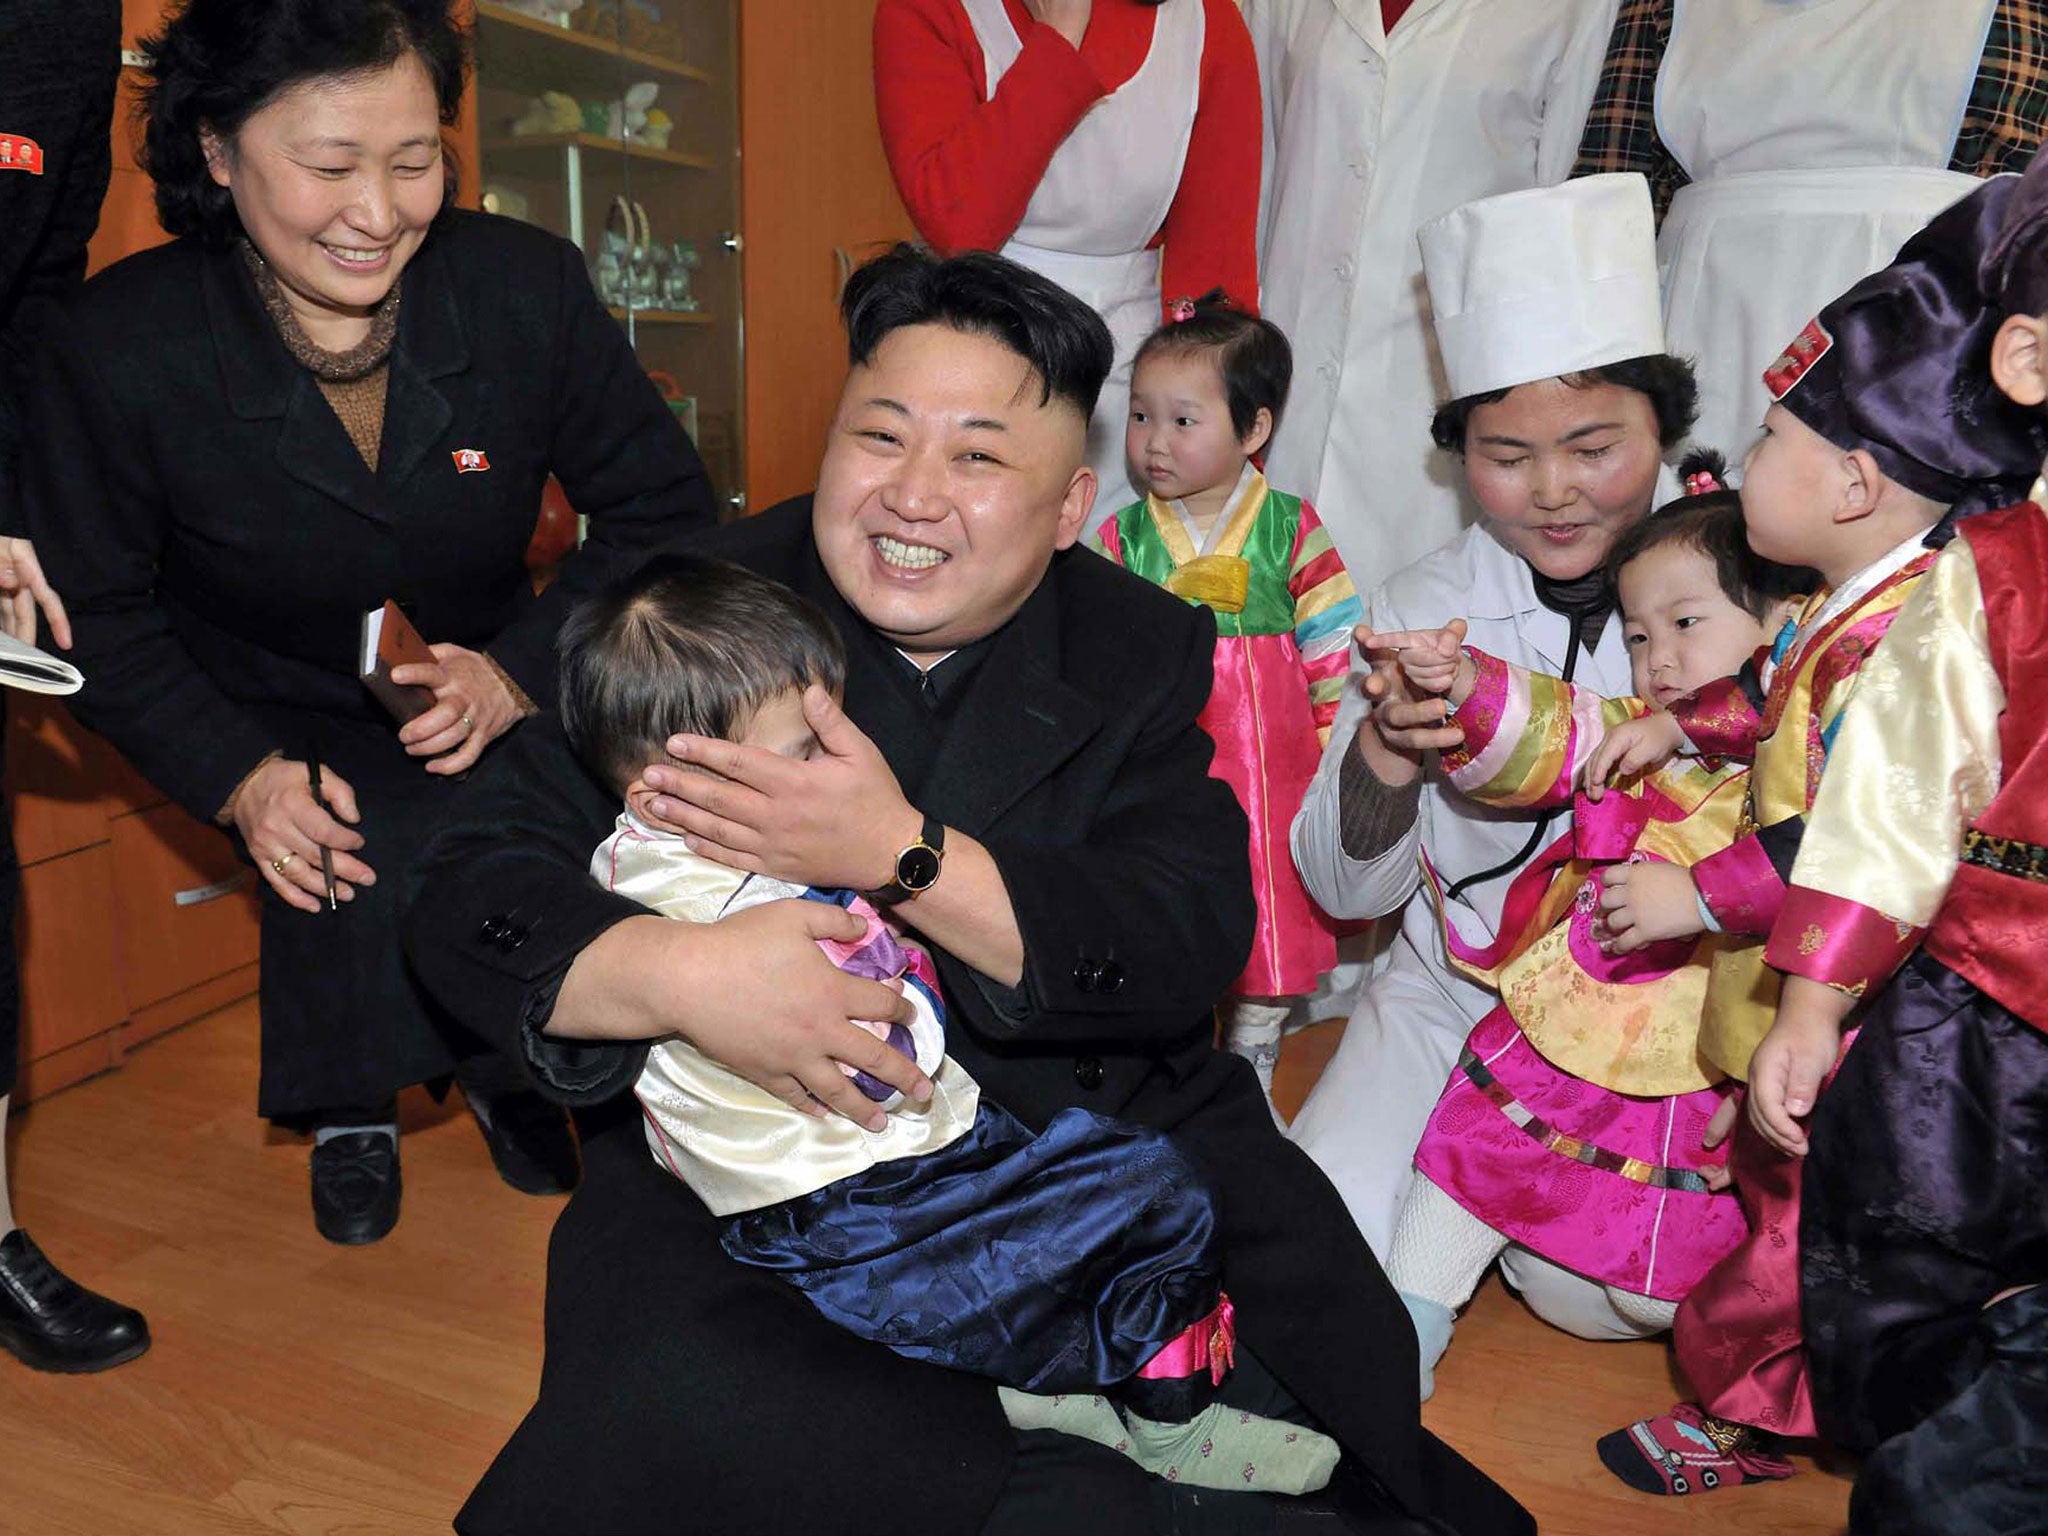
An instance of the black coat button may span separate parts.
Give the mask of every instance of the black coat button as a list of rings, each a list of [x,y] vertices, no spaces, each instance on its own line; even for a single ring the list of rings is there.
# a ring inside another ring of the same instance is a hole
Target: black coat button
[[[502,931],[498,940],[499,947],[507,954],[522,946],[528,936],[528,929],[522,925],[507,925]]]
[[[1099,968],[1097,979],[1099,990],[1106,994],[1113,994],[1120,990],[1124,982],[1124,973],[1119,963],[1113,959],[1103,962]]]
[[[1104,1079],[1104,1069],[1102,1061],[1098,1058],[1090,1056],[1077,1059],[1074,1071],[1075,1081],[1080,1088],[1091,1091],[1097,1089]]]
[[[1077,961],[1072,972],[1073,983],[1077,990],[1087,994],[1097,990],[1103,974],[1103,967],[1100,963],[1086,958]]]
[[[479,941],[486,944],[494,944],[499,942],[509,926],[501,916],[493,915],[485,918],[480,926],[478,933]]]

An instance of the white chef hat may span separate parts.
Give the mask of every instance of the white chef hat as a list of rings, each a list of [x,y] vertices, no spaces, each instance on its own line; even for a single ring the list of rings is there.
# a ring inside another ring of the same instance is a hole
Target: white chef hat
[[[1422,225],[1419,238],[1438,342],[1453,400],[1665,351],[1651,197],[1646,179],[1637,173],[1612,173],[1476,200]]]

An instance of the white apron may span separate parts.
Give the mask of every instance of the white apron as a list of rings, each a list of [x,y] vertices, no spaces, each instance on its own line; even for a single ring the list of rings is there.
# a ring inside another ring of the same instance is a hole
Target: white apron
[[[1445,395],[1415,233],[1423,223],[1473,199],[1563,181],[1572,167],[1615,17],[1615,0],[1417,0],[1388,35],[1378,0],[1245,0],[1244,13],[1259,55],[1266,121],[1261,258],[1261,307],[1294,344],[1294,385],[1265,466],[1273,488],[1311,499],[1362,594],[1453,536],[1475,511],[1456,458],[1432,447],[1429,422]]]
[[[1978,68],[1996,0],[1676,0],[1673,30],[1655,89],[1658,133],[1693,181],[1674,198],[1659,238],[1668,344],[1674,353],[1696,360],[1702,408],[1693,438],[1738,460],[1755,437],[1767,402],[1760,375],[1819,309],[1892,258],[1900,245],[1937,213],[1976,187],[1975,178],[1946,170]]]
[[[1126,468],[1125,442],[1132,360],[1138,347],[1162,319],[1158,251],[1145,248],[1163,226],[1179,188],[1198,103],[1206,24],[1203,0],[1166,0],[1157,7],[1151,48],[1134,76],[1091,108],[1055,152],[1002,254],[1053,280],[1098,310],[1115,340],[1116,362],[1091,421],[1088,460],[1099,478],[1097,511],[1117,510],[1137,498]],[[983,50],[990,97],[1023,47],[1002,0],[960,0]]]

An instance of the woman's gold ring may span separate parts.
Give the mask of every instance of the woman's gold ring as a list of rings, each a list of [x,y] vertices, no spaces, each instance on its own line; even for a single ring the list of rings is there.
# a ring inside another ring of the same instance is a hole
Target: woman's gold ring
[[[297,854],[293,851],[288,851],[270,861],[274,873],[281,877],[284,873],[286,866]]]
[[[474,720],[470,713],[465,712],[460,719],[466,734],[474,732]]]

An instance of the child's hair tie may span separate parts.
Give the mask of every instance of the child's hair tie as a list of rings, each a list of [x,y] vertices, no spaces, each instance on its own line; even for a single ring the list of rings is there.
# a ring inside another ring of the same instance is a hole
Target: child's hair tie
[[[1183,323],[1193,319],[1197,312],[1196,300],[1183,296],[1173,300],[1168,309],[1169,320],[1173,323]]]
[[[1723,491],[1727,489],[1712,470],[1704,469],[1685,476],[1684,489],[1688,496],[1700,496]]]

